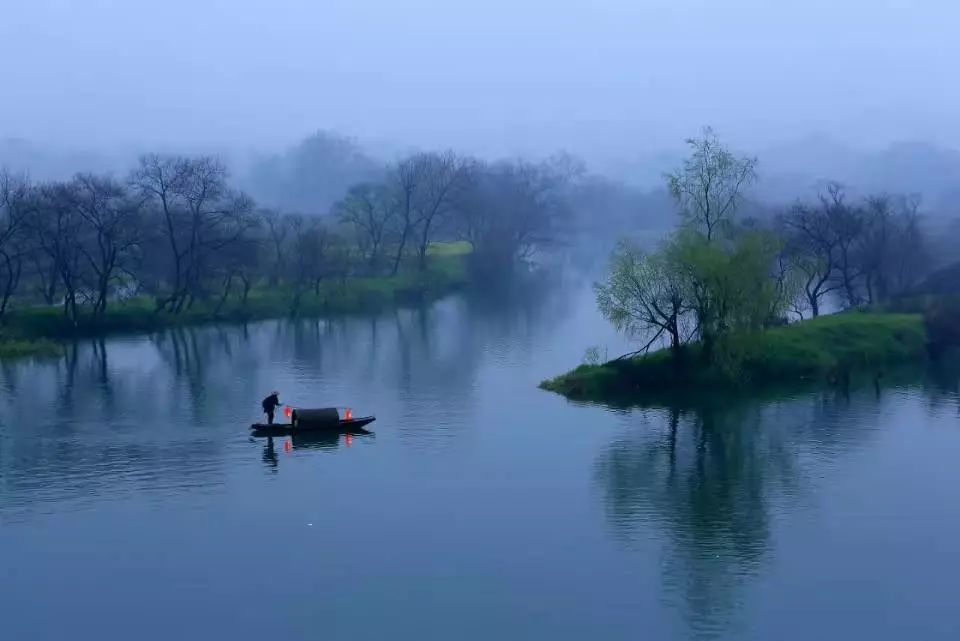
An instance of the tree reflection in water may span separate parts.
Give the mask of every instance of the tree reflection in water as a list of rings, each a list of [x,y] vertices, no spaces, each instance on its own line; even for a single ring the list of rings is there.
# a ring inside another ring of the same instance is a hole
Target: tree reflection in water
[[[639,410],[633,414],[642,424],[631,426],[629,434],[607,446],[595,463],[595,482],[602,493],[607,516],[618,539],[628,546],[651,537],[663,546],[662,575],[663,599],[682,610],[682,617],[697,634],[710,636],[734,625],[743,584],[770,563],[774,542],[771,535],[773,517],[802,504],[810,485],[804,477],[803,457],[808,454],[829,457],[862,443],[873,430],[863,429],[876,422],[878,401],[870,389],[854,394],[849,402],[844,394],[828,391],[780,401],[758,400]]]

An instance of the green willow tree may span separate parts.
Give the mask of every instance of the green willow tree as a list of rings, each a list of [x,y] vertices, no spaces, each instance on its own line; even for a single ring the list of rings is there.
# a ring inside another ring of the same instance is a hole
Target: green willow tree
[[[667,246],[666,250],[670,255],[668,262],[678,270],[696,325],[696,337],[699,341],[702,360],[707,364],[726,369],[735,369],[742,343],[737,338],[780,321],[796,294],[793,278],[777,278],[776,267],[781,244],[777,236],[765,231],[744,231],[727,240],[723,245],[708,241],[706,237],[683,227]]]
[[[678,362],[682,358],[681,347],[688,337],[689,330],[686,326],[690,310],[687,300],[688,293],[679,271],[670,264],[670,254],[663,250],[647,254],[631,241],[622,240],[611,257],[611,268],[607,280],[594,285],[601,313],[614,324],[617,330],[646,341],[642,348],[621,358],[644,352],[664,338]]]
[[[706,129],[702,138],[688,141],[693,151],[680,169],[666,177],[682,220],[677,230],[656,250],[647,254],[628,242],[622,242],[614,252],[607,280],[595,286],[600,310],[619,330],[647,341],[642,349],[627,356],[646,351],[664,337],[678,366],[683,358],[682,344],[697,340],[702,363],[734,376],[745,344],[740,337],[780,321],[796,296],[797,279],[783,270],[781,239],[770,231],[746,228],[738,223],[736,216],[743,189],[755,179],[755,159],[737,158],[721,144],[710,129]]]
[[[743,191],[756,180],[756,158],[737,158],[732,152],[722,145],[711,128],[706,127],[699,138],[688,139],[686,143],[691,149],[690,155],[676,171],[666,174],[668,190],[676,203],[684,225],[694,229],[705,236],[708,242],[712,242],[725,232],[729,232],[743,197]]]

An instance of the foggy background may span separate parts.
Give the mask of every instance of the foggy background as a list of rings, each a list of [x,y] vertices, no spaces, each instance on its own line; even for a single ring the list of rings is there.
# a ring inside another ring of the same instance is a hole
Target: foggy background
[[[863,189],[923,193],[926,210],[954,213],[960,175],[960,129],[957,124],[960,6],[950,0],[808,0],[803,2],[675,0],[513,1],[389,0],[164,0],[3,0],[0,21],[0,163],[41,179],[65,177],[81,169],[125,171],[144,150],[222,154],[242,184],[256,192],[255,180],[245,180],[259,163],[282,157],[317,130],[334,131],[357,140],[370,156],[388,161],[411,149],[451,148],[483,157],[544,156],[561,148],[584,159],[592,171],[648,189],[662,185],[661,175],[684,153],[683,140],[709,124],[734,148],[760,157],[760,196],[787,201],[825,179],[837,179]]]

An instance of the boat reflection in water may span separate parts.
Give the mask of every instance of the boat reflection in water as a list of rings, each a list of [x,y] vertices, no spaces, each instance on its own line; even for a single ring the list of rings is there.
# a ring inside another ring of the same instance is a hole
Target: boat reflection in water
[[[281,437],[267,437],[262,456],[264,463],[275,470],[278,466],[279,458],[277,451],[278,446],[288,453],[296,450],[314,450],[335,451],[340,448],[341,443],[347,447],[352,447],[355,438],[365,439],[374,437],[376,433],[360,428],[340,431],[334,430],[303,432]]]
[[[374,432],[359,428],[349,430],[339,431],[327,431],[295,433],[287,441],[293,450],[300,450],[317,449],[330,451],[338,449],[341,442],[347,447],[352,446],[355,437],[364,438],[374,436]]]

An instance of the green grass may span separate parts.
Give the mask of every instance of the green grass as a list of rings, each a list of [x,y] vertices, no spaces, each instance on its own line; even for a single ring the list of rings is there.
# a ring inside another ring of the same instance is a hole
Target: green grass
[[[42,339],[32,340],[27,340],[16,338],[9,338],[5,336],[0,336],[0,359],[6,359],[30,357],[49,357],[58,356],[63,353],[62,345],[54,341]]]
[[[432,300],[463,287],[468,283],[464,249],[459,242],[431,247],[431,258],[427,270],[421,271],[413,265],[407,266],[395,276],[349,278],[344,281],[334,279],[322,282],[318,292],[312,288],[303,294],[297,307],[293,307],[294,293],[290,287],[256,287],[250,291],[246,304],[234,295],[217,311],[217,300],[196,301],[192,307],[178,314],[156,313],[154,299],[141,297],[110,305],[101,319],[85,314],[76,326],[69,323],[60,307],[38,307],[15,310],[8,313],[0,339],[0,359],[26,355],[54,353],[60,349],[57,342],[78,337],[155,331],[166,327],[218,322],[238,322],[295,315],[312,316],[373,312],[400,305]]]
[[[462,257],[471,253],[472,248],[469,242],[465,241],[454,241],[448,242],[432,243],[427,250],[427,255],[434,257]]]
[[[927,357],[927,337],[922,316],[918,314],[853,313],[826,316],[737,338],[729,345],[737,367],[724,371],[702,365],[698,345],[686,346],[683,355],[683,367],[678,367],[667,351],[663,350],[635,358],[595,365],[582,365],[572,371],[542,383],[541,387],[575,399],[598,400],[618,396],[683,391],[721,390],[742,387],[754,388],[776,384],[833,381],[859,373],[878,373],[889,367],[924,361]]]

